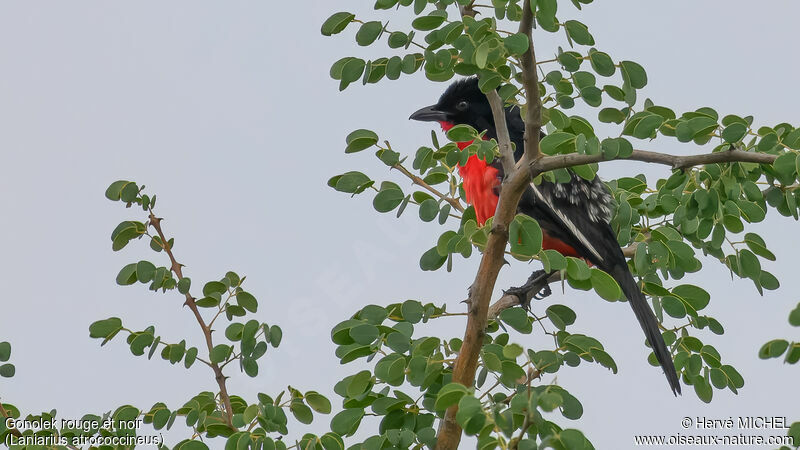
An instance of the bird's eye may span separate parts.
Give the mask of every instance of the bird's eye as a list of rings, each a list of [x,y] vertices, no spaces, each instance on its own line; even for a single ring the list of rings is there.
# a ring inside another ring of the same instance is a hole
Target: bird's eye
[[[469,106],[468,102],[464,101],[460,101],[456,106],[456,109],[460,111],[465,111],[468,107]]]

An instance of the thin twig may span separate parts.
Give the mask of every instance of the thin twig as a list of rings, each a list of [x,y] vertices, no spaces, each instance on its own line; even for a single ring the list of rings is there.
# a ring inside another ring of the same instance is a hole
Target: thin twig
[[[162,219],[155,216],[153,210],[149,208],[149,223],[156,231],[161,240],[161,244],[171,262],[171,270],[180,281],[184,278],[182,271],[182,265],[178,263],[173,253],[166,237],[162,230],[161,223]],[[232,423],[233,411],[226,385],[226,378],[217,363],[211,363],[210,366],[213,371],[220,390],[220,395],[223,404],[226,410],[225,418],[229,427],[235,429]],[[212,330],[205,322],[199,310],[194,297],[188,292],[185,295],[186,300],[183,304],[191,309],[203,332],[209,353],[213,350]]]
[[[413,174],[400,164],[394,164],[393,168],[398,170],[411,180],[415,184],[422,187],[441,199],[447,202],[455,209],[463,213],[465,209],[458,200],[458,199],[447,196],[431,186],[418,176]]]

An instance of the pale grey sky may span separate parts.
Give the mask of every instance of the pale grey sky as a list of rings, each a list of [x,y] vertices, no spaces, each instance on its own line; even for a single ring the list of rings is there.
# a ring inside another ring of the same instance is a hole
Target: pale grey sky
[[[165,231],[176,238],[175,253],[196,286],[233,270],[248,277],[246,287],[260,299],[259,319],[283,327],[285,340],[277,351],[270,350],[255,380],[234,372],[230,390],[253,401],[257,392],[276,393],[288,385],[329,394],[336,409],[342,404],[331,388],[336,381],[361,369],[358,364],[339,366],[328,331],[366,303],[386,304],[407,299],[445,303],[458,311],[479,259],[457,260],[453,273],[420,271],[416,262],[445,228],[421,223],[410,213],[400,220],[373,212],[369,194],[352,199],[325,186],[329,177],[353,168],[409,186],[369,154],[343,155],[344,137],[355,128],[371,128],[407,154],[428,142],[430,125],[406,121],[411,112],[434,101],[446,85],[428,82],[421,73],[366,88],[356,84],[341,94],[327,73],[331,63],[344,55],[382,56],[390,53],[387,47],[356,48],[352,29],[332,39],[319,35],[320,23],[336,10],[350,10],[362,17],[391,17],[371,11],[372,1],[311,2],[212,1],[134,2],[0,1],[0,253],[0,286],[0,341],[11,341],[17,373],[13,380],[0,379],[0,397],[32,413],[56,408],[65,419],[110,410],[128,402],[144,409],[161,400],[176,409],[197,392],[216,388],[209,371],[199,364],[191,370],[131,355],[121,339],[102,348],[87,336],[90,322],[117,315],[132,329],[152,325],[170,342],[184,338],[201,347],[196,323],[175,294],[152,294],[141,286],[117,287],[113,279],[124,264],[144,258],[166,264],[141,241],[113,254],[109,235],[119,221],[144,217],[102,198],[107,185],[118,178],[135,180],[157,195]],[[559,292],[534,307],[542,311],[551,303],[566,303],[579,314],[575,329],[600,339],[619,365],[619,375],[590,364],[559,372],[557,381],[581,399],[586,413],[579,423],[558,419],[563,426],[582,429],[598,449],[632,447],[633,434],[686,434],[679,421],[684,417],[786,416],[798,421],[797,367],[756,358],[760,344],[774,338],[799,338],[786,319],[798,299],[796,222],[769,212],[767,223],[756,227],[779,260],[764,266],[781,280],[782,288],[761,298],[748,280],[732,280],[721,264],[704,259],[705,269],[684,279],[704,286],[713,296],[707,313],[722,321],[727,334],[694,333],[720,351],[724,361],[737,367],[747,382],[738,396],[717,390],[710,406],[698,401],[689,387],[681,398],[673,398],[660,371],[647,365],[639,327],[626,304],[608,304],[590,293]],[[647,70],[650,82],[641,94],[680,112],[708,105],[723,113],[752,114],[758,124],[800,123],[796,90],[799,5],[795,2],[692,1],[648,2],[629,0],[591,4],[580,14],[565,1],[559,18],[577,18],[588,25],[600,48],[615,58],[639,61]],[[601,167],[600,175],[609,179],[633,171],[647,173],[652,182],[667,169],[615,162]],[[532,266],[517,263],[501,272],[498,289],[524,281]],[[662,139],[636,147],[682,154],[699,151],[692,145]],[[454,318],[419,331],[461,337],[463,322]],[[291,437],[328,430],[329,416],[309,426],[290,425]],[[537,33],[537,54],[552,56],[556,39]],[[541,336],[514,336],[523,345],[547,344]],[[401,18],[394,18],[393,28],[408,28]]]

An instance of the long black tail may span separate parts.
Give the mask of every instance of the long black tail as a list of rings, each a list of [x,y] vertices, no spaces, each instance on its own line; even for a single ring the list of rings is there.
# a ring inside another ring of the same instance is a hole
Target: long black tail
[[[681,393],[679,379],[672,358],[660,333],[657,320],[647,301],[626,265],[615,264],[607,272],[618,282],[643,330],[649,343],[653,349],[657,359],[665,373],[671,389],[676,396]]]

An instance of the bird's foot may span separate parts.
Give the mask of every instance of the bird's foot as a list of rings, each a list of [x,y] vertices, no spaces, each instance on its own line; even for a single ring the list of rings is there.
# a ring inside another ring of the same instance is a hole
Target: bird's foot
[[[517,287],[512,287],[504,291],[504,295],[515,295],[519,300],[519,304],[525,308],[529,308],[531,299],[540,300],[548,296],[552,293],[548,283],[549,273],[543,270],[538,270],[533,272],[524,285]]]

